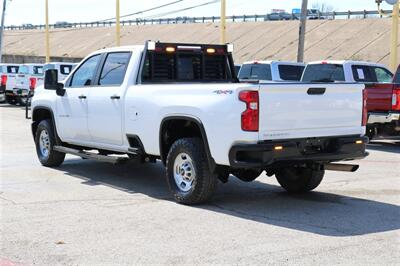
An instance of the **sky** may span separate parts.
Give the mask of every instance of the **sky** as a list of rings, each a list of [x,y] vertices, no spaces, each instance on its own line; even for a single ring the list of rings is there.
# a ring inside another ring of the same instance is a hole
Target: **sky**
[[[87,22],[110,18],[115,16],[115,0],[49,0],[50,23],[54,23],[58,21],[77,22]],[[44,24],[44,7],[45,0],[8,0],[5,22],[6,25],[19,25],[27,23],[36,24]],[[284,9],[290,12],[294,8],[300,8],[301,4],[301,0],[227,0],[227,15],[237,15],[264,14],[268,13],[273,9]],[[325,3],[333,7],[335,11],[344,11],[351,10],[355,11],[364,10],[376,10],[377,8],[374,0],[309,0],[309,9],[315,3]],[[173,0],[120,0],[121,4],[121,15],[132,13],[175,1]],[[220,11],[220,3],[210,5],[167,16],[167,17],[188,16],[218,16]],[[137,17],[147,17],[204,3],[211,1],[209,0],[184,0],[176,4],[156,10],[137,15]],[[391,10],[391,6],[383,3],[382,8]]]

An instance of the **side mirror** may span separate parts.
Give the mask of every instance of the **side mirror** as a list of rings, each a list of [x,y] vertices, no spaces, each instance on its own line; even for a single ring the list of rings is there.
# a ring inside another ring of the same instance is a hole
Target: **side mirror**
[[[45,71],[45,77],[44,88],[47,90],[55,90],[57,95],[62,96],[64,96],[65,92],[64,86],[63,84],[58,82],[58,70],[54,69],[49,69]]]

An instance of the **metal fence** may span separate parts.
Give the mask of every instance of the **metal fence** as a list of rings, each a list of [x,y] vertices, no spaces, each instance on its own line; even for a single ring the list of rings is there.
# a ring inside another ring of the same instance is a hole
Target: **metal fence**
[[[219,16],[210,16],[204,17],[181,17],[169,18],[147,19],[142,19],[138,18],[133,20],[123,20],[120,22],[122,26],[133,25],[169,24],[207,23],[213,23],[221,21]],[[313,15],[308,15],[308,19],[322,20],[325,19],[353,19],[351,18],[365,19],[371,17],[383,18],[382,17],[377,10],[371,11],[364,10],[360,11],[327,12],[325,13],[319,12]],[[299,20],[299,14],[292,14],[286,13],[283,15],[270,14],[260,15],[255,15],[227,16],[226,18],[228,22],[274,21],[279,20]],[[67,23],[65,22],[48,25],[51,29],[63,28],[77,28],[100,27],[110,27],[115,26],[116,22],[114,21],[98,21],[94,22]],[[6,26],[5,30],[27,30],[44,29],[46,25],[39,25],[25,24],[20,26]],[[385,10],[384,13],[390,13],[390,10]]]

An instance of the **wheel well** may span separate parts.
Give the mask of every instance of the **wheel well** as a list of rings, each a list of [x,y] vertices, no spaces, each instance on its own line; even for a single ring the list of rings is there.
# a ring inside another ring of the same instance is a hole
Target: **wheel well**
[[[51,111],[47,109],[43,108],[38,108],[34,110],[32,114],[32,122],[33,120],[32,127],[32,133],[34,137],[35,135],[38,124],[42,121],[48,119],[52,121],[54,126],[53,117]]]
[[[205,144],[204,137],[203,135],[201,126],[196,122],[191,119],[181,118],[173,118],[162,122],[160,130],[160,157],[164,164],[165,164],[168,153],[170,148],[175,141],[182,138],[193,137],[198,137],[202,139]],[[208,148],[206,146],[206,151]]]

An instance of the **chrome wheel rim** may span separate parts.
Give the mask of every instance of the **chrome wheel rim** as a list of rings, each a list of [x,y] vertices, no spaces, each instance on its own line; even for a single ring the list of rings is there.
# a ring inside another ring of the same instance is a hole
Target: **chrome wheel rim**
[[[175,159],[174,164],[174,179],[177,186],[181,191],[186,192],[190,191],[193,187],[196,176],[195,170],[193,166],[193,162],[191,158],[188,154],[184,153],[180,153]]]
[[[50,140],[49,135],[47,131],[48,130],[42,130],[39,137],[39,149],[42,156],[47,158],[49,156],[50,152]]]

